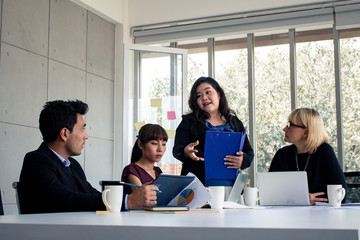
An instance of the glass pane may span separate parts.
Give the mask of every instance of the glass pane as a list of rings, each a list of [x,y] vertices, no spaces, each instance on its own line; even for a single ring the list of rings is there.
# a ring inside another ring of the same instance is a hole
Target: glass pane
[[[196,80],[197,79],[202,76],[208,76],[208,60],[207,43],[207,39],[196,39],[198,40],[187,42],[178,42],[178,48],[185,49],[188,51],[188,80],[187,84],[188,92],[188,97],[193,84]],[[188,106],[185,106],[185,112],[188,112],[189,110]]]
[[[215,67],[216,73],[215,78],[223,89],[226,95],[228,102],[230,108],[235,111],[238,117],[243,123],[246,127],[249,120],[248,107],[248,82],[247,53],[247,49],[235,49],[237,50],[215,51]]]
[[[271,161],[277,150],[281,148],[284,144],[284,134],[283,129],[287,118],[291,110],[290,77],[289,52],[289,45],[287,44],[257,47],[257,39],[255,39],[255,88],[256,120],[257,158],[258,162],[257,169],[258,172],[268,171]]]
[[[182,99],[181,91],[182,87],[182,55],[175,54],[144,52],[140,52],[139,55],[140,62],[138,104],[137,121],[141,122],[158,124],[168,131],[169,138],[167,144],[167,149],[161,161],[156,165],[161,168],[164,173],[180,175],[181,165],[172,155],[172,150],[174,142],[174,137],[176,128],[181,121]]]
[[[317,41],[305,42],[296,44],[297,58],[297,70],[298,92],[298,107],[307,107],[316,109],[322,117],[324,121],[325,127],[330,138],[330,144],[334,149],[337,155],[337,141],[336,137],[337,129],[336,112],[335,85],[334,62],[333,40],[323,40],[321,41]]]
[[[191,89],[191,88],[193,84],[196,80],[197,79],[202,76],[208,76],[208,53],[206,52],[202,52],[198,53],[192,53],[194,54],[189,53],[188,56],[188,96],[189,96]]]
[[[360,83],[359,79],[360,73],[360,29],[355,29],[351,31],[347,30],[340,33],[341,38],[340,42],[341,62],[341,68],[343,107],[343,118],[344,140],[344,161],[345,167],[344,171],[360,171],[360,125],[358,125],[360,113]]]

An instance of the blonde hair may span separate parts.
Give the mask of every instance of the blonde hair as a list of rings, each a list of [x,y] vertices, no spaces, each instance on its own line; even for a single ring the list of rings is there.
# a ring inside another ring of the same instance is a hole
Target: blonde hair
[[[299,108],[292,111],[288,118],[288,120],[294,123],[300,122],[300,124],[306,127],[308,131],[308,136],[305,143],[305,147],[306,151],[310,154],[314,153],[319,146],[324,142],[329,143],[329,137],[325,129],[323,121],[319,113],[315,109],[305,108]]]

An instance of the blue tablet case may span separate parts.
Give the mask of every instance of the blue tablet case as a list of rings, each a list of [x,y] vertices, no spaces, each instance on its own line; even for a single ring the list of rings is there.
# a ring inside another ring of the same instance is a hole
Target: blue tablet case
[[[165,206],[174,198],[187,186],[196,178],[193,176],[186,176],[170,175],[161,173],[152,183],[153,184],[154,184],[158,187],[161,192],[157,194],[157,206]]]

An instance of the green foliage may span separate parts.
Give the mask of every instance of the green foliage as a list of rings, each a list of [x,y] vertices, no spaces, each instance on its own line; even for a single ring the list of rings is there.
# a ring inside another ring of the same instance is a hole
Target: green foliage
[[[360,125],[358,124],[360,117],[360,83],[359,79],[360,73],[360,37],[355,38],[341,39],[341,60],[342,88],[342,92],[343,100],[342,104],[343,108],[343,122],[344,132],[343,136],[344,140],[345,164],[345,171],[360,171]]]

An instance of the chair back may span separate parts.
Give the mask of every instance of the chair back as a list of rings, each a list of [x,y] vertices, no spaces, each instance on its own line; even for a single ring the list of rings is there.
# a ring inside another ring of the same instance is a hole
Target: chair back
[[[345,177],[347,185],[347,192],[346,203],[359,203],[360,201],[360,171],[355,171],[353,172],[344,172]]]
[[[1,188],[0,191],[0,215],[4,215],[3,205],[2,201],[1,192]]]
[[[22,203],[21,192],[21,183],[17,181],[14,181],[12,184],[12,187],[15,189],[16,201],[19,215],[20,214],[22,213],[21,205],[22,207],[21,201]]]

